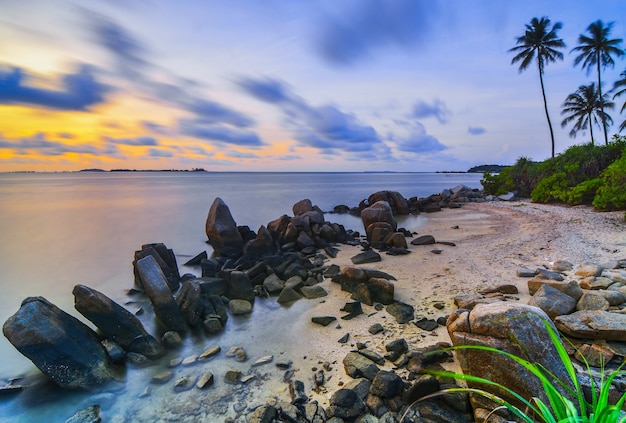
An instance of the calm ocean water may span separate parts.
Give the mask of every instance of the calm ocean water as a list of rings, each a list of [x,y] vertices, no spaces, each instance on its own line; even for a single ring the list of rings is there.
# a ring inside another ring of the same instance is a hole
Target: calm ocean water
[[[238,225],[247,225],[254,231],[283,214],[292,215],[291,207],[297,201],[307,198],[327,212],[340,203],[352,207],[371,194],[380,190],[397,190],[407,198],[414,196],[424,197],[461,184],[480,189],[481,174],[407,173],[294,173],[122,172],[106,173],[0,174],[0,288],[0,321],[4,321],[18,309],[22,300],[29,296],[43,296],[64,310],[78,317],[73,307],[72,287],[79,282],[99,290],[122,304],[127,300],[123,290],[133,286],[132,265],[133,252],[145,243],[163,242],[177,254],[179,266],[189,257],[209,248],[205,243],[204,224],[209,207],[216,197],[221,197],[229,207]],[[11,377],[36,370],[33,364],[17,352],[4,337],[0,337],[0,384]],[[362,230],[360,219],[344,215],[328,214],[326,220],[343,224],[349,229]],[[418,226],[425,217],[417,217],[399,223],[408,229]],[[9,407],[0,400],[0,418]],[[181,268],[181,273],[193,272],[191,268]],[[20,408],[16,401],[12,399],[10,406]]]

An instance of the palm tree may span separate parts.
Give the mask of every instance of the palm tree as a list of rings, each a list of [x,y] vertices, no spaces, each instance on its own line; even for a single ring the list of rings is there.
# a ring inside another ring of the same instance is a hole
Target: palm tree
[[[543,78],[544,69],[547,64],[559,60],[563,60],[563,54],[556,49],[565,47],[563,40],[557,37],[557,31],[563,27],[559,21],[550,27],[551,21],[546,17],[542,17],[541,19],[533,18],[529,24],[526,24],[526,29],[524,35],[516,38],[517,45],[508,51],[517,53],[510,63],[513,64],[521,61],[519,68],[519,73],[526,69],[535,60],[538,68],[545,112],[551,136],[552,156],[554,159],[555,153],[555,143],[553,130],[549,116]]]
[[[621,79],[614,83],[613,91],[617,90],[612,98],[614,99],[625,94],[626,94],[626,70],[620,74]],[[620,132],[626,128],[626,118],[621,124],[619,128]],[[626,110],[626,103],[625,101],[620,110],[620,114]]]
[[[602,102],[599,91],[596,87],[594,82],[592,84],[579,86],[576,92],[568,96],[562,106],[562,115],[569,114],[562,122],[560,126],[564,127],[571,122],[575,122],[570,134],[571,137],[575,137],[578,131],[585,130],[589,127],[592,145],[594,144],[593,129],[593,124],[599,125],[607,121],[612,123],[612,118],[604,112],[603,108],[612,109],[615,104],[607,99],[608,94],[604,94]]]
[[[579,35],[579,46],[575,47],[572,52],[577,51],[581,53],[574,60],[575,66],[582,62],[582,68],[587,70],[587,75],[594,66],[597,68],[597,77],[599,99],[601,100],[600,107],[602,111],[604,109],[601,80],[601,69],[608,67],[613,67],[615,63],[612,56],[620,57],[624,55],[624,51],[619,46],[623,39],[608,39],[610,32],[614,23],[610,22],[605,26],[601,20],[597,20],[587,27],[590,37],[583,34]],[[602,120],[602,125],[604,132],[605,144],[608,144],[608,138],[606,121]],[[603,112],[602,117],[606,116]]]

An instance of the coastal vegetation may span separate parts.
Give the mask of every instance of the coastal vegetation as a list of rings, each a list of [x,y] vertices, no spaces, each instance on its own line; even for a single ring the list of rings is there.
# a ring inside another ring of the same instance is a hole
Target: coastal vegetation
[[[492,195],[500,195],[514,191],[518,197],[529,198],[536,202],[545,203],[562,203],[572,205],[592,205],[599,210],[621,210],[626,209],[626,142],[626,136],[615,135],[609,144],[600,146],[590,142],[585,144],[572,146],[557,156],[542,162],[535,162],[525,157],[520,157],[514,165],[505,168],[497,174],[486,173],[481,181],[485,192]]]

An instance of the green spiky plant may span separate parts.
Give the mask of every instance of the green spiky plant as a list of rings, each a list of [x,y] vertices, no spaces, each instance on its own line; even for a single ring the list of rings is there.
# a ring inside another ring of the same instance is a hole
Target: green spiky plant
[[[513,354],[490,347],[477,345],[468,345],[451,347],[447,350],[455,351],[467,349],[484,351],[504,355],[524,368],[540,381],[547,401],[542,400],[538,396],[528,399],[499,383],[484,378],[448,371],[426,370],[425,372],[434,376],[450,377],[474,384],[482,385],[486,388],[462,387],[446,389],[419,399],[408,408],[400,420],[402,423],[409,410],[418,402],[452,392],[463,392],[476,394],[485,397],[498,405],[498,409],[505,408],[522,421],[526,423],[544,422],[549,423],[626,423],[626,415],[621,411],[626,399],[626,393],[622,394],[618,401],[612,405],[609,401],[609,393],[613,380],[618,376],[626,373],[622,369],[624,363],[606,377],[603,367],[600,380],[597,384],[592,376],[590,366],[583,356],[583,361],[591,380],[591,403],[586,400],[571,359],[561,341],[558,334],[548,321],[543,322],[570,380],[571,385],[558,381],[550,371],[540,364],[531,362]],[[489,392],[489,388],[499,389],[524,406],[524,410],[499,396]]]

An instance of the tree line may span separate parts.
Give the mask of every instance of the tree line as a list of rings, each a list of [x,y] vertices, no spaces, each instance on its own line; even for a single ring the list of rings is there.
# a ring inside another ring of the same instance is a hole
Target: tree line
[[[561,123],[562,128],[573,123],[570,136],[575,137],[578,132],[589,129],[592,143],[594,143],[593,130],[594,125],[602,128],[605,144],[608,145],[607,127],[614,123],[607,110],[611,110],[616,106],[612,100],[626,94],[626,70],[620,74],[620,78],[608,92],[603,92],[602,70],[615,66],[615,58],[622,58],[626,53],[621,46],[623,40],[619,38],[611,38],[611,32],[614,22],[605,23],[600,19],[587,26],[586,33],[578,35],[578,45],[569,52],[576,53],[573,66],[579,66],[589,74],[593,71],[597,74],[597,82],[580,85],[576,91],[568,96],[563,104],[561,113],[564,117]],[[545,112],[551,136],[552,158],[555,158],[555,147],[554,134],[548,109],[543,77],[546,65],[565,58],[561,50],[566,47],[565,42],[557,35],[562,26],[561,22],[552,23],[548,17],[534,18],[525,25],[525,34],[516,38],[516,45],[508,51],[516,54],[510,64],[519,63],[519,72],[525,71],[534,62],[538,70]],[[626,118],[619,127],[620,132],[626,128]],[[626,101],[621,107],[620,114],[626,110]]]

